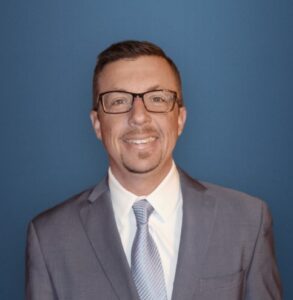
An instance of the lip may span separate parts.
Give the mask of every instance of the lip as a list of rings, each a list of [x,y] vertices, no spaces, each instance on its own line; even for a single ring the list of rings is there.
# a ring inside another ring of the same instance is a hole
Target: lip
[[[155,141],[156,139],[157,141],[157,137],[153,136],[149,136],[147,137],[143,137],[129,138],[123,139],[124,142],[128,144],[137,145],[144,145],[149,144]]]
[[[142,133],[136,132],[130,132],[122,136],[122,141],[126,147],[130,150],[132,149],[143,150],[149,149],[155,146],[159,138],[158,134],[156,132],[152,131],[153,132],[146,132]]]

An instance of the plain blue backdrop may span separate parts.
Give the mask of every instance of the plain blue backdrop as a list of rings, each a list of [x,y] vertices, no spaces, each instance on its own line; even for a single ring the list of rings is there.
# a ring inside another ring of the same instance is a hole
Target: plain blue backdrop
[[[267,200],[273,214],[277,256],[284,286],[286,300],[293,299],[292,275],[293,271],[292,255],[293,251],[292,233],[293,229],[292,147],[293,113],[293,3],[288,0],[249,0],[245,1],[225,0],[189,0],[183,1],[151,0],[147,1],[133,0],[124,1],[72,0],[29,1],[12,0],[1,3],[0,18],[1,41],[0,54],[1,69],[0,110],[1,145],[0,164],[1,203],[0,232],[1,236],[0,277],[0,300],[24,299],[24,257],[26,226],[30,219],[38,213],[97,182],[106,173],[107,159],[102,147],[95,138],[88,116],[91,105],[91,77],[97,54],[111,43],[126,39],[149,40],[159,44],[176,62],[182,74],[185,101],[188,111],[188,119],[185,131],[179,141],[175,154],[176,161],[194,177],[241,190]]]

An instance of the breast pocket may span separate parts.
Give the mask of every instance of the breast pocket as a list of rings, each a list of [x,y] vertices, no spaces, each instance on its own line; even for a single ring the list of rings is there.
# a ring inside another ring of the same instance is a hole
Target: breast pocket
[[[216,277],[202,278],[200,280],[200,296],[201,294],[200,300],[210,300],[214,299],[221,300],[239,300],[243,299],[244,272],[244,271],[239,272],[223,276]]]

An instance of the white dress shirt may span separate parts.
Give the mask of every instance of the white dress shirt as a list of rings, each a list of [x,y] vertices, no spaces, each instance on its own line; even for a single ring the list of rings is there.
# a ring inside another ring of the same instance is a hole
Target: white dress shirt
[[[180,239],[182,220],[182,195],[180,186],[179,175],[174,162],[172,168],[164,179],[156,189],[150,195],[138,196],[126,190],[117,180],[109,168],[108,172],[109,178],[109,185],[115,218],[123,247],[129,264],[131,267],[131,250],[136,231],[136,221],[132,206],[134,202],[143,199],[147,199],[153,207],[154,211],[149,218],[149,229],[159,251],[164,273],[168,299],[171,299],[176,268]]]

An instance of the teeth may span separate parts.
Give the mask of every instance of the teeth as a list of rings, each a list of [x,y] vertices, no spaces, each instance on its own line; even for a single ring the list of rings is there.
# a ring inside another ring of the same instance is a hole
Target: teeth
[[[155,140],[155,137],[148,137],[150,138],[140,139],[133,139],[127,140],[128,143],[133,144],[144,144],[152,142]]]

